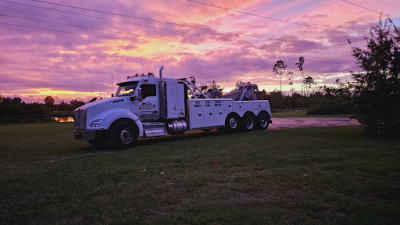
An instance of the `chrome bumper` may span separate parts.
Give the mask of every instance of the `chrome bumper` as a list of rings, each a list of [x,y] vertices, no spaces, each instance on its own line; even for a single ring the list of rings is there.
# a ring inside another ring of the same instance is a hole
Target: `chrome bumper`
[[[96,134],[95,130],[74,130],[74,139],[77,140],[90,140],[95,139],[96,135]]]

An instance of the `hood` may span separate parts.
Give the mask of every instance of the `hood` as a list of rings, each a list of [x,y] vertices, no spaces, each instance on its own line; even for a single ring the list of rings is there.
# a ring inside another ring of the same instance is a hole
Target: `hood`
[[[75,109],[75,111],[80,110],[85,110],[89,108],[95,108],[99,107],[112,105],[124,102],[129,100],[128,97],[124,96],[122,97],[116,97],[99,100],[98,100],[94,102],[88,103],[84,105],[79,107],[80,108]]]

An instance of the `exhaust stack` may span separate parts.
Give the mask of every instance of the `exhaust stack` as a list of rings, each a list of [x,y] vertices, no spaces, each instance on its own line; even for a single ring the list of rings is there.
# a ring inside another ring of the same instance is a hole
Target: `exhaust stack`
[[[162,65],[159,71],[160,77],[159,85],[159,89],[160,111],[160,117],[161,119],[165,119],[167,115],[166,116],[167,111],[167,107],[166,90],[166,82],[164,81],[163,80],[162,72],[164,68]]]
[[[162,71],[164,68],[164,66],[161,66],[159,71],[160,77],[160,81],[162,82],[163,81],[162,78],[163,78],[162,75]]]

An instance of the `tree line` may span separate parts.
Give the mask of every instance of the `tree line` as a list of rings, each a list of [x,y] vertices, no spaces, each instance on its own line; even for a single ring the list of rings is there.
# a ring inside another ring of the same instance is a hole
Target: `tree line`
[[[303,95],[295,92],[291,95],[284,95],[281,91],[275,90],[269,93],[263,90],[256,93],[258,99],[269,100],[273,112],[285,110],[305,110],[310,115],[322,115],[345,114],[354,114],[354,108],[352,103],[354,95],[353,84],[349,82],[343,82],[337,79],[335,84],[330,86],[315,86],[309,94]]]
[[[45,118],[45,117],[61,115],[64,116],[68,115],[72,115],[73,110],[85,104],[85,102],[77,100],[73,100],[68,103],[63,101],[57,104],[52,96],[48,96],[44,99],[44,103],[28,103],[24,102],[21,98],[17,97],[12,98],[8,97],[0,96],[0,122],[5,120],[9,117],[14,117],[13,122],[21,122],[26,121],[26,117],[23,117],[29,115],[31,120],[33,117],[40,118]],[[88,102],[92,102],[98,99],[96,97]]]

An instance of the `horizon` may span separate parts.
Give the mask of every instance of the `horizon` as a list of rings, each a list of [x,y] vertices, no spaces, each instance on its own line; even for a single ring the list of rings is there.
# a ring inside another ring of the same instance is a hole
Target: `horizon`
[[[380,19],[392,18],[395,25],[399,26],[400,11],[396,0],[387,0],[378,2],[370,0],[334,1],[319,0],[293,1],[227,1],[183,0],[123,1],[84,1],[72,0],[65,3],[59,0],[50,2],[38,0],[0,0],[0,44],[2,48],[0,55],[0,95],[4,97],[19,97],[25,102],[44,102],[45,96],[52,96],[58,103],[62,101],[69,102],[75,99],[86,102],[94,97],[110,97],[116,83],[123,81],[129,75],[153,72],[156,76],[160,67],[164,65],[164,76],[178,78],[195,76],[197,85],[215,80],[218,85],[225,87],[224,92],[228,92],[234,88],[237,81],[256,83],[260,89],[269,92],[280,89],[280,78],[271,71],[277,60],[283,60],[288,66],[282,78],[282,93],[290,92],[289,78],[285,73],[294,72],[294,92],[301,92],[301,74],[295,64],[301,56],[305,58],[304,69],[304,77],[310,76],[320,85],[333,85],[336,79],[352,81],[350,71],[361,71],[352,55],[351,46],[365,48],[364,37],[372,26],[377,25]]]

